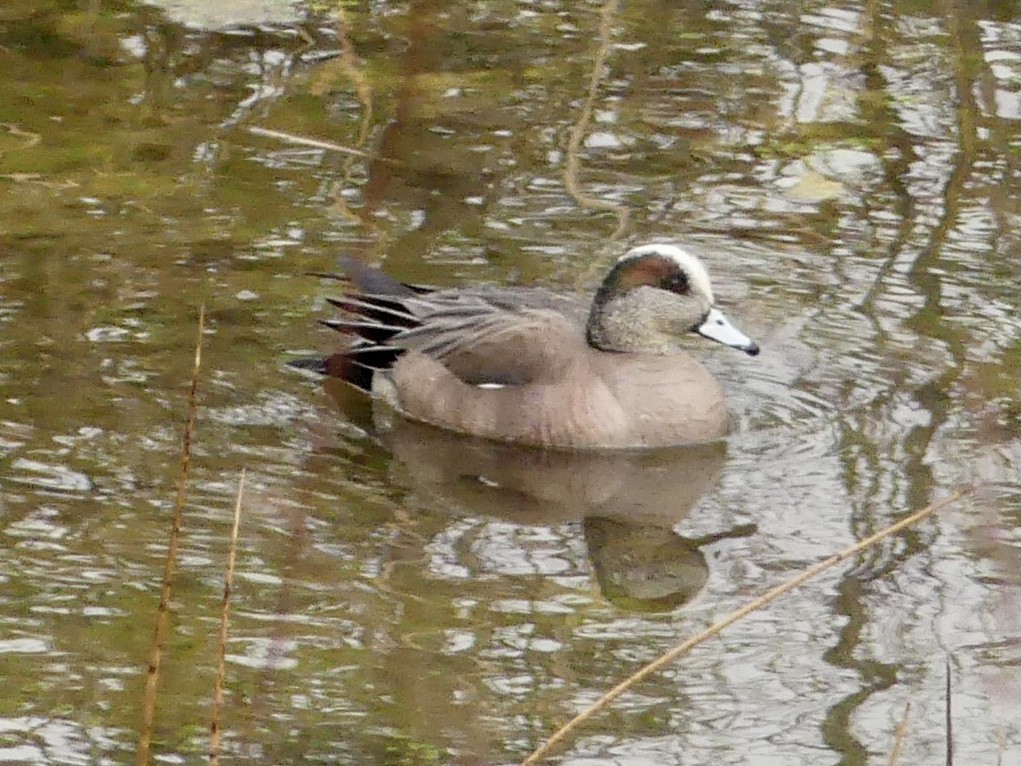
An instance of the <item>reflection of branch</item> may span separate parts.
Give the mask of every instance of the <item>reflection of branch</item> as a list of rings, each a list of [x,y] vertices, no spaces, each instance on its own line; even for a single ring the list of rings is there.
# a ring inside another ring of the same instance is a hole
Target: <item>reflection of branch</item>
[[[587,98],[577,122],[572,128],[566,154],[566,165],[564,175],[564,180],[567,190],[580,206],[593,209],[612,211],[616,214],[618,223],[612,239],[621,238],[628,224],[629,213],[626,207],[610,201],[586,195],[580,188],[578,181],[579,164],[578,153],[590,122],[594,104],[603,75],[604,67],[610,44],[612,22],[618,10],[618,0],[606,0],[601,13],[599,43],[593,63]]]
[[[359,148],[363,147],[367,141],[373,115],[372,90],[364,73],[359,66],[353,45],[347,33],[348,25],[342,5],[338,5],[336,12],[338,16],[338,34],[341,45],[340,63],[344,71],[355,85],[355,91],[359,102],[362,106],[363,116],[356,144]]]
[[[343,5],[339,2],[336,8],[338,36],[341,44],[340,67],[354,85],[356,95],[362,107],[362,118],[356,143],[356,147],[363,148],[367,142],[372,122],[373,111],[372,104],[372,89],[358,61],[354,47],[348,34],[349,27]],[[371,229],[379,229],[374,220],[365,218],[352,211],[342,193],[344,187],[349,182],[353,167],[354,155],[350,155],[344,163],[341,178],[335,186],[336,191],[333,196],[333,206],[343,216],[350,220],[368,225]]]
[[[895,197],[894,209],[898,220],[896,231],[869,287],[855,308],[868,318],[878,341],[884,343],[888,334],[876,317],[875,305],[877,298],[885,288],[887,279],[907,245],[916,221],[917,205],[907,184],[912,164],[919,156],[913,140],[904,128],[893,105],[898,102],[896,93],[892,92],[892,84],[883,71],[894,59],[890,27],[883,22],[885,10],[879,0],[869,0],[864,4],[862,57],[860,70],[865,79],[865,92],[879,94],[884,97],[861,99],[862,117],[866,124],[875,126],[875,134],[897,151],[880,153],[886,183]],[[867,194],[864,199],[864,213],[867,218],[873,216],[871,203]]]

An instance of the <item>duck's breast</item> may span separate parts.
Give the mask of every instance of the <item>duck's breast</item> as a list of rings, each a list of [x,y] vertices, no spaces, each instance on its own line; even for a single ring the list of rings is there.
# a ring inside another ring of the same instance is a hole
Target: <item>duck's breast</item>
[[[728,417],[723,390],[719,383],[701,363],[686,354],[661,355],[641,354],[610,354],[593,352],[593,366],[618,403],[628,424],[630,441],[636,446],[669,446],[687,443],[710,441],[724,436],[728,429]]]

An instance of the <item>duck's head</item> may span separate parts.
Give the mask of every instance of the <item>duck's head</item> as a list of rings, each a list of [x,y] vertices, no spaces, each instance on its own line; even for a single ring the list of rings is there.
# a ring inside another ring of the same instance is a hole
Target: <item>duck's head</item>
[[[682,336],[694,333],[754,355],[759,353],[759,346],[734,327],[714,305],[714,298],[707,270],[697,257],[674,244],[651,244],[633,248],[619,259],[605,278],[594,298],[586,329],[588,344],[605,351],[662,353],[675,351]]]

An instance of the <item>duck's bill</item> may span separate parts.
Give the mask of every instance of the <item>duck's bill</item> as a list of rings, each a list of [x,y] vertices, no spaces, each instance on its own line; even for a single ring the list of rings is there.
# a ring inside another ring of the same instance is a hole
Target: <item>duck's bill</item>
[[[712,307],[701,325],[696,328],[696,332],[709,339],[741,350],[752,356],[759,354],[759,346],[749,338],[732,325],[722,312]]]

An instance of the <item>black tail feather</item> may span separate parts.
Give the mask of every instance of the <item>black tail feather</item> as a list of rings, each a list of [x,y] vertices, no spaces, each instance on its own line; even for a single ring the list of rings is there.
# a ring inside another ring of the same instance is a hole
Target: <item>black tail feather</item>
[[[347,335],[355,335],[373,344],[382,344],[396,333],[394,328],[372,322],[363,322],[339,319],[341,320],[319,320],[320,324]]]
[[[416,326],[418,322],[417,318],[399,301],[378,296],[356,295],[346,295],[340,298],[327,298],[328,303],[350,314],[363,317],[379,323],[394,326],[395,332],[403,328]]]
[[[367,266],[352,258],[342,257],[337,260],[343,273],[360,292],[372,296],[390,296],[396,298],[403,298],[433,291],[434,288],[424,286],[410,285],[398,281],[378,269]]]
[[[337,353],[326,359],[325,374],[331,377],[338,378],[367,393],[372,393],[372,381],[377,370],[369,366],[364,365],[345,353]]]
[[[306,357],[293,360],[286,362],[287,366],[296,369],[305,370],[323,375],[327,375],[327,364],[328,358],[324,356],[318,357]]]
[[[418,326],[419,320],[408,306],[408,300],[432,291],[436,288],[401,283],[382,272],[350,258],[343,257],[339,259],[340,273],[310,272],[312,276],[349,283],[356,290],[326,300],[347,315],[339,319],[321,320],[321,324],[349,336],[349,346],[329,356],[301,359],[290,362],[290,366],[341,379],[366,392],[371,392],[374,373],[390,368],[404,350],[387,342],[397,334]]]
[[[378,370],[389,369],[404,350],[391,346],[366,346],[356,346],[346,349],[342,352],[344,356],[363,366]]]

